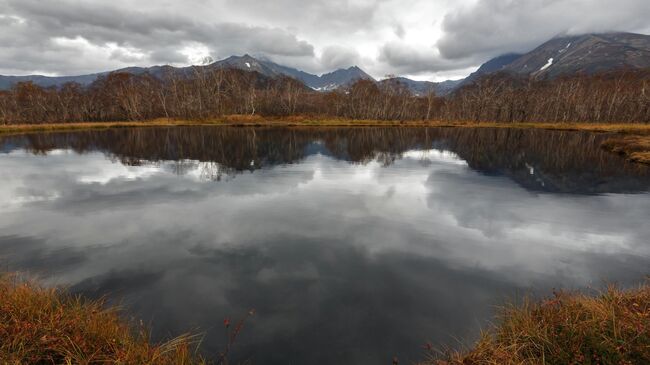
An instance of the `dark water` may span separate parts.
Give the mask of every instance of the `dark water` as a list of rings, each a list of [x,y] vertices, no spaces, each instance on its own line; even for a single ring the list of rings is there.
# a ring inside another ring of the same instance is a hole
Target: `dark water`
[[[494,313],[493,306],[529,293],[546,296],[555,287],[587,289],[601,287],[605,281],[634,286],[650,273],[650,170],[642,165],[627,164],[597,147],[605,136],[573,132],[452,129],[251,129],[194,127],[171,129],[136,129],[13,137],[0,139],[0,255],[6,268],[42,274],[47,283],[69,285],[72,291],[96,297],[106,295],[149,324],[159,340],[188,331],[206,332],[202,348],[208,355],[217,353],[224,345],[223,317],[240,318],[254,307],[256,315],[247,322],[232,355],[234,362],[248,360],[255,364],[389,364],[395,355],[405,364],[421,359],[426,341],[438,345],[472,341]]]

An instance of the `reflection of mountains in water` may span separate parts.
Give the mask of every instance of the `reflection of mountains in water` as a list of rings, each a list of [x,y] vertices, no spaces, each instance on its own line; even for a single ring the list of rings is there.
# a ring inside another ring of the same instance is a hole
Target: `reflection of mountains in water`
[[[472,169],[491,175],[505,175],[529,190],[583,194],[647,191],[650,187],[650,169],[646,166],[624,162],[620,157],[601,150],[599,145],[607,135],[578,132],[512,129],[425,128],[263,128],[206,127],[178,127],[174,128],[140,128],[66,133],[38,134],[4,138],[0,143],[0,150],[22,148],[41,155],[55,149],[67,148],[79,152],[101,151],[125,164],[136,165],[166,161],[177,161],[177,172],[182,173],[189,161],[199,161],[213,166],[212,178],[277,165],[295,163],[310,155],[323,154],[337,159],[363,164],[376,159],[388,167],[406,151],[433,148],[452,151],[465,160]]]

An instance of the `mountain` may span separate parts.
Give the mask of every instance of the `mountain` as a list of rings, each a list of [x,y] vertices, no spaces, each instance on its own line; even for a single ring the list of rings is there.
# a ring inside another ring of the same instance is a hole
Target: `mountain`
[[[17,76],[6,76],[0,75],[0,90],[6,90],[10,88],[15,84],[19,82],[26,82],[30,81],[43,87],[59,86],[69,82],[75,82],[84,85],[89,85],[99,77],[105,73],[96,73],[98,74],[93,74],[78,76],[73,76],[51,77],[39,75]]]
[[[324,74],[320,77],[320,85],[312,88],[323,91],[334,90],[338,88],[349,84],[360,79],[365,79],[375,81],[372,77],[356,66],[354,66],[347,69],[340,69],[330,73]]]
[[[124,72],[137,75],[147,73],[159,78],[167,72],[182,71],[190,68],[177,68],[170,66],[154,66],[149,68],[139,67],[130,67],[117,70],[91,74],[74,76],[48,76],[38,75],[16,76],[8,76],[0,75],[0,90],[7,90],[17,83],[22,82],[31,82],[42,87],[62,86],[67,83],[73,82],[85,86],[92,84],[98,78],[109,74],[113,72]]]
[[[351,83],[359,79],[375,80],[372,77],[356,66],[345,69],[341,69],[319,76],[278,64],[268,60],[261,60],[254,58],[249,55],[240,56],[233,56],[224,60],[213,63],[210,67],[229,67],[252,71],[256,71],[266,76],[275,77],[282,75],[292,77],[301,81],[309,87],[315,90],[324,91],[333,90]]]
[[[434,83],[434,89],[436,93],[436,95],[440,96],[444,96],[448,95],[454,91],[461,83],[464,79],[460,79],[456,80],[447,80],[442,82],[438,82]]]
[[[293,68],[277,64],[271,61],[255,58],[247,54],[243,56],[232,56],[203,67],[214,68],[234,68],[249,71],[254,71],[268,77],[288,76],[299,80],[312,89],[319,91],[331,91],[350,84],[359,79],[376,80],[357,66],[353,66],[346,69],[340,69],[318,76]],[[19,82],[31,81],[38,85],[45,87],[60,86],[68,82],[75,82],[85,86],[89,85],[99,77],[111,73],[104,72],[88,75],[53,77],[36,75],[28,76],[0,76],[0,90],[7,89]],[[424,81],[416,81],[405,78],[397,78],[403,83],[416,95],[425,95],[431,87],[440,95],[445,95],[455,85],[456,81],[448,81],[441,83],[435,83]],[[124,72],[134,74],[148,73],[159,78],[168,73],[189,74],[192,67],[152,66],[154,67],[132,67],[120,69],[112,72]]]
[[[351,83],[359,79],[375,80],[372,77],[356,66],[345,69],[341,69],[319,76],[264,60],[257,59],[249,55],[243,56],[232,56],[203,67],[216,68],[235,68],[247,71],[255,71],[269,77],[288,76],[299,80],[312,89],[325,91],[333,90]],[[9,88],[19,82],[31,81],[38,85],[43,87],[60,86],[68,82],[75,82],[85,86],[89,85],[99,77],[111,72],[102,72],[88,75],[52,77],[38,75],[22,76],[0,76],[0,90]],[[189,73],[191,67],[155,66],[151,67],[132,67],[116,70],[112,72],[124,72],[134,74],[148,73],[156,77],[162,77],[165,73],[174,72],[184,74]]]
[[[529,52],[524,54],[506,54],[492,59],[480,66],[478,70],[470,75],[455,86],[454,90],[473,82],[482,76],[502,71],[514,74],[538,78],[553,78],[565,75],[572,75],[580,73],[588,74],[625,69],[635,69],[650,68],[650,35],[627,33],[606,33],[604,34],[589,34],[574,36],[555,37]]]
[[[463,86],[472,82],[485,75],[501,71],[507,66],[522,56],[521,54],[512,53],[510,54],[505,54],[494,58],[483,64],[474,72],[457,84],[456,87]]]
[[[650,68],[650,36],[630,33],[609,33],[605,34],[590,34],[575,36],[557,37],[543,44],[532,51],[521,56],[505,67],[505,71],[532,76],[553,78],[559,76],[580,73],[590,74],[600,72],[624,69],[631,69]]]
[[[538,78],[551,78],[579,73],[591,73],[623,69],[650,68],[650,36],[630,33],[606,33],[556,37],[525,54],[507,54],[491,59],[466,78],[461,80],[450,80],[438,83],[412,80],[401,77],[395,79],[404,84],[416,95],[423,95],[432,89],[440,96],[447,95],[459,88],[473,82],[482,76],[501,71]],[[268,77],[288,76],[299,80],[312,89],[320,91],[330,91],[350,84],[359,79],[375,80],[357,66],[344,69],[340,69],[319,76],[293,68],[277,64],[271,61],[245,55],[230,57],[202,67],[213,67],[236,68],[248,71],[255,71]],[[7,89],[20,81],[31,81],[43,87],[59,86],[69,82],[75,82],[85,86],[89,85],[99,77],[110,72],[104,72],[87,75],[52,77],[38,75],[22,76],[0,76],[0,90]],[[130,67],[115,71],[136,74],[148,73],[156,77],[160,77],[168,73],[190,74],[191,67],[154,66],[149,68],[139,67]]]
[[[463,79],[459,80],[449,80],[441,82],[419,81],[413,80],[403,77],[394,77],[380,81],[381,83],[394,82],[396,81],[406,86],[411,92],[417,96],[423,96],[433,90],[437,96],[443,96],[447,95],[455,89],[459,83],[463,81]]]

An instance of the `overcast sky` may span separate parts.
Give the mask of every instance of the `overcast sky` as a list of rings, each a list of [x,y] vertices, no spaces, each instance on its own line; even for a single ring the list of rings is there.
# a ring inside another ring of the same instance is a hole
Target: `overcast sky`
[[[650,33],[650,0],[186,0],[182,1],[164,0],[131,1],[119,0],[0,0],[0,74],[11,75],[37,74],[58,75],[73,75],[110,70],[132,65],[147,66],[158,64],[186,65],[199,63],[206,57],[217,59],[248,53],[318,74],[342,67],[358,65],[378,79],[387,74],[404,75],[418,79],[438,80],[463,77],[491,57],[505,53],[527,51],[556,35],[611,31]]]

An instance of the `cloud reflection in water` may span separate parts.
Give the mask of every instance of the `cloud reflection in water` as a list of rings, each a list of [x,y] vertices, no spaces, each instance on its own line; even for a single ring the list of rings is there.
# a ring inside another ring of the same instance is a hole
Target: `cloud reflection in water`
[[[13,148],[0,155],[3,183],[0,187],[0,254],[11,268],[44,273],[49,283],[70,285],[74,291],[96,296],[107,294],[124,303],[131,313],[151,323],[158,338],[198,328],[207,332],[204,349],[214,353],[223,341],[221,319],[255,308],[258,312],[235,352],[238,356],[268,363],[381,363],[397,354],[403,362],[416,361],[423,342],[453,343],[453,337],[471,340],[492,312],[492,305],[534,289],[541,294],[556,286],[584,288],[612,280],[631,285],[642,279],[650,262],[648,171],[628,166],[593,147],[591,137],[579,134],[504,135],[502,131],[456,132],[417,129],[380,131],[352,130],[313,132],[262,130],[209,130],[187,128],[62,134],[11,140]],[[499,143],[517,137],[520,147],[499,148]],[[568,153],[589,169],[564,160],[556,154]],[[166,133],[166,145],[155,139]],[[205,140],[200,147],[192,143],[200,137]],[[476,151],[463,142],[474,141]]]

